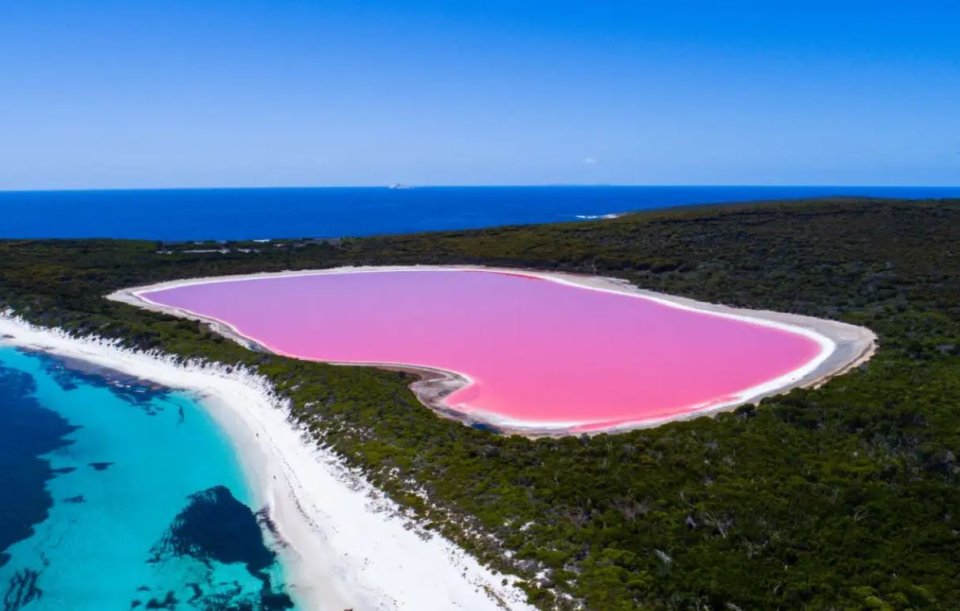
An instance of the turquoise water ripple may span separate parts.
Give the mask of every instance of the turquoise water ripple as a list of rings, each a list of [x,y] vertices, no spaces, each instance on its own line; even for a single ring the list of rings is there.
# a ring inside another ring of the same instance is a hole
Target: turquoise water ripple
[[[37,458],[49,462],[50,469],[31,476],[44,478],[50,506],[46,516],[34,511],[33,534],[0,550],[10,557],[0,568],[0,591],[3,611],[68,609],[74,611],[143,608],[168,609],[292,609],[292,603],[283,590],[283,571],[273,550],[275,543],[260,525],[252,495],[228,439],[194,398],[184,393],[154,387],[116,375],[80,372],[51,357],[0,347],[0,370],[25,374],[34,383],[5,387],[0,400],[0,425],[13,422],[12,409],[50,410],[75,428],[64,436],[66,443]],[[0,514],[15,520],[11,510],[21,487],[3,491]],[[0,469],[14,467],[11,461],[0,461]]]

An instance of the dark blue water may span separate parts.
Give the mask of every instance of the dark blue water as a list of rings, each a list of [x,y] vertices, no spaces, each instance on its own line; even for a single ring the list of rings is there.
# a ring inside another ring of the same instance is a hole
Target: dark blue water
[[[109,609],[179,609],[275,611],[295,608],[286,591],[278,551],[282,547],[257,512],[263,503],[246,480],[230,444],[195,397],[107,372],[101,374],[77,371],[77,364],[0,345],[0,611],[99,611]]]
[[[608,214],[694,204],[843,195],[914,198],[960,197],[960,187],[697,187],[440,187],[405,189],[369,188],[323,188],[0,192],[0,238],[71,238],[98,237],[179,240],[357,236],[575,220]]]
[[[11,559],[7,549],[14,543],[32,536],[34,525],[47,519],[53,501],[45,484],[57,474],[49,462],[43,459],[44,455],[71,444],[67,437],[75,428],[56,412],[42,407],[33,395],[36,389],[34,381],[27,373],[7,368],[0,364],[0,419],[3,423],[0,429],[0,488],[3,492],[3,500],[0,504],[0,568]]]

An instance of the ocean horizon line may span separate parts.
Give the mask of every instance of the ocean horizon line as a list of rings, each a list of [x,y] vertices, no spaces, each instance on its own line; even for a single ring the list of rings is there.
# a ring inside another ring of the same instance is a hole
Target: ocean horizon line
[[[672,189],[735,189],[739,188],[762,189],[912,189],[960,189],[960,183],[954,185],[950,184],[816,183],[803,184],[791,183],[512,183],[485,184],[453,183],[448,184],[436,183],[379,183],[375,184],[331,185],[290,185],[148,186],[19,188],[8,189],[0,188],[0,193],[69,193],[118,192],[195,191],[251,191],[274,190],[394,190],[451,189],[537,189],[560,188]]]
[[[688,206],[798,201],[817,198],[932,199],[960,197],[960,187],[804,186],[614,186],[567,185],[519,186],[428,186],[411,188],[397,185],[390,187],[317,187],[0,191],[0,208],[5,216],[0,238],[27,239],[88,237],[175,240],[242,240],[246,239],[363,236],[457,230],[609,218],[628,213]]]

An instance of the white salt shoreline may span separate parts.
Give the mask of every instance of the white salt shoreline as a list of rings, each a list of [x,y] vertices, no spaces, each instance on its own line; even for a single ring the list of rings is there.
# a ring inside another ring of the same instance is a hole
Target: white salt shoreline
[[[617,432],[657,426],[671,421],[684,420],[725,411],[800,387],[814,387],[868,360],[875,352],[877,336],[869,329],[836,321],[785,313],[734,308],[641,289],[619,279],[554,272],[464,265],[452,266],[365,266],[193,278],[124,289],[111,294],[107,298],[143,308],[208,323],[215,331],[246,346],[264,349],[277,354],[297,358],[247,336],[227,322],[184,309],[171,307],[152,301],[144,294],[152,291],[208,283],[221,283],[284,277],[388,271],[483,271],[525,275],[583,289],[617,294],[648,300],[679,309],[737,320],[799,334],[815,341],[821,347],[817,357],[785,375],[739,392],[731,399],[689,407],[688,411],[664,418],[630,421],[588,429],[588,433]],[[473,383],[469,374],[416,363],[366,362],[348,362],[339,364],[407,369],[425,374],[429,379],[414,383],[411,387],[423,403],[444,415],[471,423],[490,424],[507,433],[515,432],[530,436],[559,435],[583,432],[582,428],[596,423],[576,421],[527,421],[479,411],[461,411],[444,403],[443,398],[453,390]]]
[[[356,473],[346,468],[333,452],[316,447],[303,432],[289,422],[287,406],[274,395],[266,379],[241,370],[201,363],[180,364],[170,356],[131,351],[99,338],[75,338],[60,330],[35,327],[7,313],[0,313],[0,343],[41,351],[86,362],[170,387],[195,392],[232,441],[258,505],[255,510],[265,506],[283,544],[278,550],[285,568],[289,590],[302,609],[357,609],[529,609],[520,590],[500,582],[514,578],[492,572],[449,541],[437,535],[426,536],[393,503]]]

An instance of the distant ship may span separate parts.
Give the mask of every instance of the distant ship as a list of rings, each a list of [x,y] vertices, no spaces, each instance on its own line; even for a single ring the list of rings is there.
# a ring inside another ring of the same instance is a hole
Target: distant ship
[[[394,190],[400,190],[413,189],[414,187],[410,185],[406,185],[401,183],[394,183],[389,186],[389,189]]]

